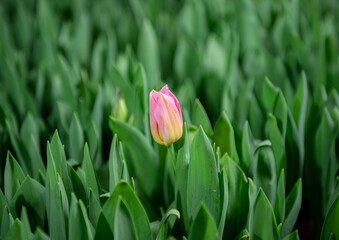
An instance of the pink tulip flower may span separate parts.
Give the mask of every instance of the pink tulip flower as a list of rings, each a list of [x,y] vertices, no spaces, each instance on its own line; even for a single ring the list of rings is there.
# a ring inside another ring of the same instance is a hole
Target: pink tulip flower
[[[152,90],[149,97],[150,105],[150,120],[151,132],[154,139],[159,144],[167,146],[173,143],[179,139],[182,135],[183,127],[181,110],[179,102],[172,92],[169,90],[167,84],[158,92]]]

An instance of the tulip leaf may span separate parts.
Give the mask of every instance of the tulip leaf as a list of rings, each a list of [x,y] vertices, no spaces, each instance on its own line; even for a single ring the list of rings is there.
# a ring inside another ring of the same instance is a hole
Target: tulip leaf
[[[135,229],[135,227],[133,223],[131,214],[125,203],[123,199],[119,197],[117,202],[114,225],[114,235],[115,239],[120,239],[133,240],[137,239]]]
[[[202,128],[201,126],[191,145],[191,150],[189,164],[187,186],[187,198],[188,214],[191,222],[198,211],[202,201],[210,212],[215,222],[219,221],[221,207],[219,182],[215,157],[212,147],[208,138]]]
[[[203,204],[201,204],[199,210],[196,215],[193,222],[191,230],[189,236],[189,240],[199,239],[206,240],[214,240],[218,239],[218,230],[215,222],[214,219],[207,209]]]
[[[180,213],[178,210],[174,209],[169,209],[163,217],[160,223],[159,230],[157,234],[156,240],[166,240],[167,238],[168,231],[169,219],[172,216],[177,217],[174,219],[180,219]]]
[[[275,160],[273,152],[271,146],[263,145],[258,147],[256,151],[257,156],[257,161],[254,167],[254,172],[253,181],[257,186],[261,186],[266,195],[270,201],[272,205],[274,205],[276,196],[277,176],[276,171]],[[264,140],[263,144],[267,143]]]
[[[16,193],[11,201],[11,206],[10,204],[11,211],[15,217],[19,217],[20,212],[25,205],[27,209],[28,208],[31,221],[34,230],[37,226],[42,226],[44,222],[45,218],[46,202],[46,190],[44,186],[43,186],[35,180],[27,176],[24,180]]]
[[[221,191],[220,192],[222,203],[220,220],[218,225],[219,237],[222,238],[224,230],[226,219],[227,214],[227,210],[229,198],[228,182],[224,167],[219,174],[220,187]]]
[[[279,239],[278,230],[277,226],[276,221],[272,207],[268,199],[262,189],[259,190],[254,206],[253,215],[249,227],[250,236],[252,236],[256,239]]]
[[[241,166],[244,172],[247,173],[251,164],[253,163],[255,156],[254,151],[255,153],[254,139],[248,122],[246,121],[244,125],[243,131],[242,133],[241,152],[242,153],[241,157]]]
[[[240,163],[235,143],[234,131],[232,125],[225,112],[222,112],[215,125],[214,129],[213,140],[216,144],[216,145],[220,147],[221,152],[221,156],[222,155],[227,152],[230,157],[237,163]]]
[[[61,142],[57,131],[55,131],[51,142],[50,145],[51,153],[53,157],[50,159],[52,160],[55,167],[55,171],[59,173],[62,180],[64,184],[68,199],[70,199],[70,194],[72,190],[72,184],[70,180],[69,175],[64,148],[64,147]]]
[[[220,160],[221,165],[225,170],[225,175],[227,176],[228,184],[228,202],[225,226],[228,228],[224,232],[224,236],[232,239],[236,237],[239,233],[245,226],[248,214],[249,208],[249,204],[248,187],[249,189],[248,181],[245,175],[237,163],[226,154]]]
[[[69,231],[68,235],[68,239],[72,240],[81,239],[88,239],[85,221],[82,215],[78,202],[75,195],[72,192],[70,213],[69,220],[69,225],[68,227]]]
[[[291,191],[288,195],[286,199],[286,209],[285,220],[282,227],[281,234],[282,237],[286,236],[293,228],[298,217],[301,206],[302,200],[302,181],[300,178],[295,184]]]
[[[74,113],[73,116],[70,127],[69,131],[69,135],[70,157],[80,162],[83,158],[83,152],[84,136],[81,124],[79,119],[77,113]]]
[[[61,194],[57,177],[57,169],[55,165],[56,159],[55,161],[52,153],[51,146],[48,141],[47,146],[47,165],[46,188],[46,194],[47,192],[46,201],[47,216],[48,222],[50,238],[54,239],[66,239],[66,225],[63,210]]]
[[[92,189],[93,192],[98,199],[99,196],[101,191],[99,183],[95,171],[90,155],[88,145],[89,144],[85,143],[84,150],[84,158],[82,166],[85,172],[86,185],[84,185],[88,187],[87,194],[88,197],[89,195],[89,189]]]
[[[150,226],[148,218],[145,211],[137,197],[131,187],[127,182],[122,181],[118,183],[109,199],[107,200],[102,209],[102,214],[105,218],[112,232],[114,232],[116,221],[120,221],[116,217],[118,209],[118,203],[120,199],[124,200],[124,204],[129,211],[132,221],[136,231],[135,232],[138,239],[152,239],[152,235]],[[101,215],[97,223],[100,224],[101,222]]]
[[[89,219],[94,227],[95,226],[96,226],[98,222],[99,218],[102,208],[100,204],[100,202],[98,198],[97,199],[95,195],[92,190],[91,188],[89,191],[89,198],[88,211]]]
[[[321,234],[321,240],[330,239],[331,234],[333,234],[333,239],[336,239],[339,235],[338,225],[339,223],[339,194],[337,194],[337,196],[335,200],[329,209],[325,219]]]
[[[283,223],[285,218],[285,176],[284,169],[281,170],[281,171],[277,185],[277,190],[276,199],[274,207],[274,210],[276,218],[278,224]]]
[[[196,99],[192,110],[192,123],[198,127],[201,125],[208,136],[211,137],[213,133],[212,127],[207,114],[204,108],[200,102],[199,99]]]
[[[73,187],[73,190],[76,196],[79,200],[81,199],[84,203],[88,203],[88,198],[85,186],[85,184],[81,179],[77,172],[68,164],[68,167]]]
[[[295,231],[289,234],[285,237],[284,236],[283,240],[299,240],[298,230]]]
[[[5,195],[8,201],[11,201],[12,198],[16,192],[19,187],[19,184],[24,180],[25,176],[20,166],[10,152],[8,152],[6,162],[4,174],[4,189]]]
[[[175,169],[175,191],[176,207],[179,211],[181,213],[185,228],[187,233],[189,228],[188,218],[187,186],[188,172],[189,160],[190,158],[189,143],[186,123],[184,123],[183,132],[183,146],[179,149]]]
[[[134,127],[118,120],[110,116],[109,125],[112,131],[118,135],[120,139],[124,142],[131,152],[133,157],[133,161],[134,167],[142,188],[148,196],[152,195],[157,186],[157,177],[158,161],[153,150],[147,140],[145,136],[138,130]],[[133,135],[133,138],[129,137]]]
[[[147,85],[148,87],[147,92],[150,92],[151,89],[153,89],[161,77],[160,70],[160,59],[158,46],[157,37],[152,25],[152,23],[148,20],[144,20],[139,37],[138,48],[138,57],[145,68],[146,73],[148,82]]]

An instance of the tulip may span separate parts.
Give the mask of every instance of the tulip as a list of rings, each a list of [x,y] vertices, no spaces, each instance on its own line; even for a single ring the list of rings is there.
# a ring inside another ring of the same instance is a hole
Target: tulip
[[[150,120],[151,132],[154,139],[159,144],[167,146],[173,143],[179,139],[182,135],[183,127],[181,110],[179,102],[172,92],[169,90],[167,84],[158,92],[152,90],[149,97],[150,105]]]

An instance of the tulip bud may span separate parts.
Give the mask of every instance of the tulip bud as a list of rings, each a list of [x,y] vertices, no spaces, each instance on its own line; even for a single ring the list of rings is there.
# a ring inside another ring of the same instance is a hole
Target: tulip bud
[[[150,99],[150,118],[151,132],[154,139],[159,144],[167,146],[173,143],[179,139],[182,135],[183,127],[181,110],[179,102],[177,99],[169,89],[166,84],[159,92],[152,90],[149,97]]]

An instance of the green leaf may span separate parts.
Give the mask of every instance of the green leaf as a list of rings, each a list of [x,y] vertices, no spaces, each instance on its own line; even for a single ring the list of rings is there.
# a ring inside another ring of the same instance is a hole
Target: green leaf
[[[276,169],[276,173],[280,173],[283,168],[285,169],[286,168],[285,151],[285,146],[283,137],[280,132],[277,123],[277,121],[274,115],[270,114],[269,113],[268,119],[266,123],[265,129],[266,135],[271,142],[272,144],[272,148],[274,156]]]
[[[199,239],[204,240],[214,240],[218,239],[218,230],[215,222],[212,216],[208,211],[203,204],[201,204],[199,210],[196,215],[193,222],[191,230],[189,236],[189,240]]]
[[[72,192],[72,197],[71,204],[69,220],[69,225],[68,229],[69,229],[68,235],[68,239],[72,240],[75,239],[93,239],[92,233],[90,229],[91,228],[86,221],[87,220],[88,222],[86,210],[85,213],[81,208],[81,200],[78,202],[75,195]]]
[[[69,174],[70,172],[70,178],[72,182],[73,188],[73,190],[78,199],[80,200],[81,199],[86,205],[88,202],[87,190],[84,186],[86,185],[85,184],[81,179],[77,172],[73,169],[73,167],[68,164]]]
[[[21,219],[22,224],[21,239],[32,239],[33,235],[31,231],[31,229],[28,216],[27,213],[26,207],[23,206],[21,212],[20,221]]]
[[[196,99],[192,110],[192,123],[198,127],[201,125],[206,133],[209,137],[212,137],[213,132],[212,127],[207,114],[204,108],[200,102],[199,99]]]
[[[339,195],[338,193],[335,201],[334,201],[329,210],[325,218],[325,220],[322,229],[321,236],[321,240],[326,240],[330,238],[331,234],[333,234],[335,238],[334,239],[338,237],[339,235],[339,231],[338,227],[339,223]]]
[[[292,231],[293,228],[298,217],[301,206],[302,200],[302,181],[300,178],[295,184],[288,196],[287,195],[286,202],[286,209],[285,220],[282,227],[281,233],[281,237],[285,236]]]
[[[114,226],[114,235],[115,239],[121,239],[132,240],[137,239],[135,230],[135,226],[133,224],[132,217],[130,212],[126,205],[123,201],[122,198],[118,198]]]
[[[6,205],[3,214],[1,223],[2,223],[0,231],[0,235],[2,239],[5,239],[6,236],[12,226],[14,222],[14,220],[7,206]]]
[[[295,230],[295,231],[289,234],[285,237],[284,236],[283,240],[299,240],[298,230]]]
[[[295,122],[296,122],[301,136],[304,136],[304,132],[306,116],[307,105],[308,95],[308,89],[306,76],[304,72],[302,72],[302,74],[300,82],[298,86],[293,107],[293,117]]]
[[[224,236],[231,239],[235,238],[239,233],[245,226],[248,214],[249,208],[249,204],[248,187],[249,189],[248,181],[245,175],[237,163],[226,154],[220,160],[221,167],[225,169],[225,175],[227,176],[228,184],[228,202],[226,220],[225,226],[227,227],[227,231],[224,231]]]
[[[243,128],[241,146],[241,166],[244,172],[247,173],[251,164],[254,162],[255,156],[254,151],[255,153],[254,139],[248,122],[246,121]]]
[[[138,46],[138,58],[144,66],[146,73],[148,82],[147,86],[148,86],[147,92],[150,92],[161,79],[160,68],[160,58],[158,46],[157,37],[155,32],[150,21],[144,20],[140,31]]]
[[[55,172],[59,173],[64,184],[68,199],[70,199],[70,195],[72,190],[72,184],[70,180],[67,166],[66,157],[64,149],[64,147],[61,142],[57,131],[55,131],[51,142],[50,147],[51,153],[53,157],[49,160],[52,160],[55,167]]]
[[[285,176],[284,169],[282,169],[280,174],[277,186],[277,190],[276,199],[274,207],[274,210],[276,218],[278,224],[283,223],[285,219]]]
[[[21,236],[22,234],[23,229],[22,224],[19,219],[16,219],[11,227],[7,233],[5,238],[3,239],[9,239],[7,240],[14,239],[22,239]],[[26,239],[28,239],[28,237],[26,236],[27,237]]]
[[[6,198],[1,189],[0,190],[0,226],[2,226],[2,217],[5,211],[5,207],[8,206]],[[0,229],[1,231],[1,227]],[[0,235],[1,237],[1,233]]]
[[[224,168],[223,168],[220,173],[219,176],[220,187],[221,191],[220,190],[221,195],[222,205],[221,210],[222,208],[220,219],[218,226],[219,236],[221,240],[223,235],[226,219],[227,211],[229,198],[228,181],[227,177],[225,172],[226,172]]]
[[[168,231],[169,218],[172,216],[177,217],[174,219],[180,219],[180,212],[176,209],[171,209],[167,211],[167,212],[163,217],[160,224],[159,230],[157,234],[156,240],[166,240],[168,236],[167,237]]]
[[[35,180],[27,176],[24,180],[16,193],[13,197],[10,204],[10,208],[12,213],[13,213],[14,217],[18,217],[21,211],[23,206],[24,206],[29,210],[29,214],[33,229],[34,229],[38,226],[43,226],[45,218],[46,204],[46,190],[44,186],[43,186]]]
[[[112,193],[115,187],[118,183],[120,179],[121,171],[121,162],[118,156],[117,146],[117,136],[115,133],[111,144],[109,158],[109,185],[110,193]]]
[[[47,197],[46,201],[48,222],[50,238],[55,239],[66,239],[66,228],[64,215],[63,210],[61,194],[58,182],[57,175],[57,169],[54,163],[59,161],[54,160],[51,148],[51,146],[48,141],[47,146],[47,168],[46,185]]]
[[[116,211],[117,213],[119,199],[125,200],[123,201],[129,211],[134,227],[135,225],[136,235],[138,239],[152,239],[152,235],[150,226],[148,218],[145,211],[137,197],[134,192],[130,186],[127,182],[121,181],[115,188],[113,193],[103,206],[102,213],[112,232],[114,232],[115,225],[118,220],[116,217]],[[99,217],[98,226],[102,221],[104,225],[104,220],[101,220],[102,216]]]
[[[210,211],[216,223],[219,220],[221,207],[219,182],[215,157],[212,147],[208,138],[201,127],[200,128],[191,145],[191,152],[188,172],[187,193],[187,197],[188,215],[191,222],[198,211],[202,201],[206,207]]]
[[[45,233],[39,228],[36,229],[38,230],[36,230],[34,235],[32,239],[33,240],[48,240],[50,239],[48,235]]]
[[[254,173],[253,180],[256,185],[262,187],[266,195],[270,201],[272,205],[274,205],[276,196],[277,178],[275,160],[271,146],[265,145],[267,141],[264,141],[262,146],[256,148],[256,154],[258,155],[256,164],[254,166]]]
[[[83,151],[82,153],[84,141],[84,136],[81,124],[78,117],[77,113],[74,113],[73,116],[70,127],[69,132],[69,145],[70,157],[80,162],[83,158]]]
[[[89,218],[93,226],[96,226],[98,222],[101,211],[102,210],[99,199],[94,195],[92,189],[90,189],[89,194],[89,204],[88,206]]]
[[[99,196],[101,191],[99,183],[93,165],[90,155],[88,145],[89,144],[85,143],[84,150],[84,158],[82,166],[85,172],[85,177],[87,189],[87,194],[89,197],[89,191],[91,188],[96,197],[97,199]]]
[[[19,185],[25,178],[25,176],[20,166],[10,152],[7,152],[7,156],[5,168],[4,173],[4,189],[5,195],[8,201],[11,201],[14,195],[19,187]]]
[[[188,170],[190,155],[189,146],[189,142],[186,123],[184,123],[183,137],[182,138],[184,142],[182,148],[179,149],[175,168],[175,191],[176,207],[180,212],[182,216],[183,221],[186,232],[188,232],[189,228],[189,224],[188,219],[189,221],[187,206],[187,186]]]
[[[111,117],[110,116],[109,125],[112,131],[118,135],[120,139],[124,142],[131,152],[133,157],[133,162],[136,173],[141,185],[142,189],[146,192],[147,196],[151,196],[156,188],[157,182],[158,160],[151,146],[144,135],[138,130],[134,127],[120,121]],[[133,138],[130,137],[133,136]]]
[[[230,157],[237,163],[240,163],[237,151],[235,142],[234,131],[230,121],[229,120],[225,112],[222,112],[215,125],[214,129],[213,140],[216,144],[216,145],[220,147],[221,152],[221,156],[222,155],[227,152]]]
[[[276,221],[271,204],[270,203],[262,189],[259,189],[258,195],[254,205],[254,209],[251,221],[249,227],[250,236],[254,239],[279,239],[278,231]]]

